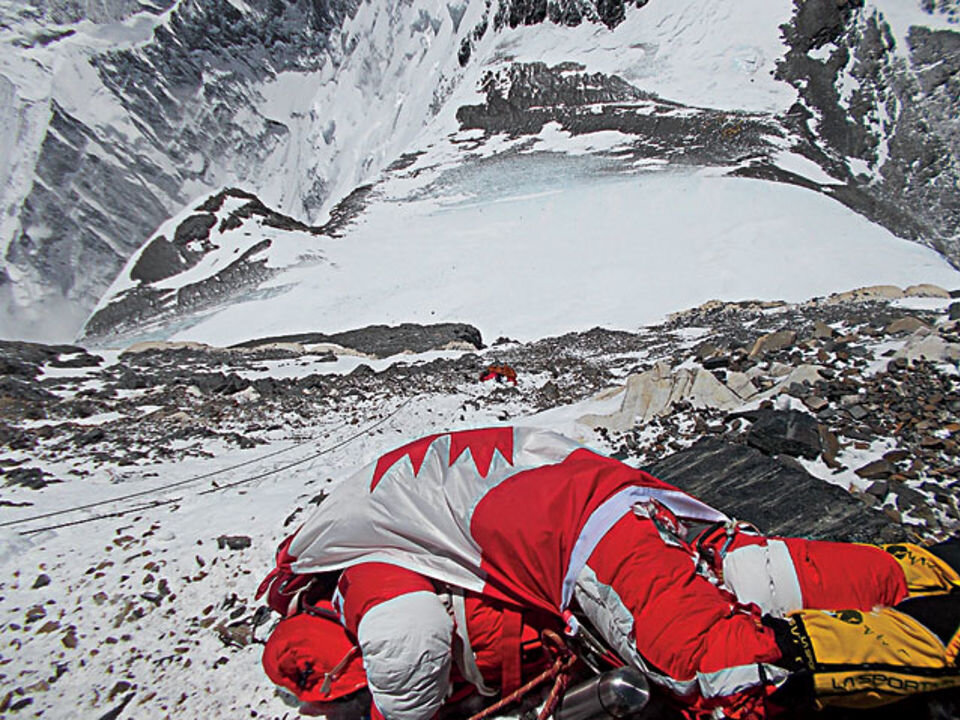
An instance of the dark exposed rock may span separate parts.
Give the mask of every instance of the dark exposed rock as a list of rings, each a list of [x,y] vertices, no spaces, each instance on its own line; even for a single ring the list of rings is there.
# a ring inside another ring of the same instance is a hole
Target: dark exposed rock
[[[456,116],[463,129],[482,129],[489,133],[536,134],[548,123],[556,123],[572,134],[614,130],[639,139],[622,159],[663,159],[680,164],[728,164],[748,153],[762,154],[782,131],[778,124],[761,115],[686,107],[639,90],[618,76],[587,72],[584,67],[575,63],[563,63],[550,67],[543,63],[515,63],[503,69],[487,72],[480,85],[486,97],[484,104],[460,106]]]
[[[217,220],[215,215],[211,213],[201,213],[190,216],[178,225],[174,234],[173,245],[187,254],[186,260],[192,257],[194,253],[199,254],[200,247],[196,250],[189,250],[188,245],[198,241],[202,247],[209,238],[210,232]]]
[[[42,489],[52,483],[60,481],[50,479],[50,474],[38,468],[14,468],[4,472],[3,479],[6,485],[16,485],[36,490]]]
[[[466,343],[477,349],[483,348],[481,333],[474,327],[466,324],[444,323],[429,325],[406,323],[396,326],[377,325],[333,334],[311,333],[263,338],[234,345],[233,348],[251,348],[274,343],[333,344],[378,357],[387,357],[405,352],[422,352],[441,349],[453,343]]]
[[[144,249],[131,271],[130,278],[139,282],[150,283],[159,281],[173,276],[187,268],[187,262],[178,249],[163,236],[157,236]]]
[[[926,505],[928,499],[923,494],[905,485],[901,484],[891,489],[897,496],[897,508],[902,512],[906,512],[920,507]]]
[[[880,459],[869,463],[855,470],[857,475],[865,479],[878,479],[887,478],[894,473],[894,469],[885,459]]]
[[[122,714],[126,707],[136,694],[135,692],[131,692],[124,696],[124,697],[119,704],[99,717],[98,720],[117,720]]]
[[[96,367],[102,364],[103,358],[99,356],[81,350],[81,351],[66,358],[59,357],[51,360],[49,364],[53,367],[62,368],[83,368]]]
[[[879,480],[872,483],[866,490],[866,492],[882,501],[886,496],[890,489],[890,483],[885,480]]]
[[[250,536],[232,536],[222,535],[217,538],[217,544],[220,549],[228,548],[231,550],[241,550],[250,547],[252,543]]]
[[[8,376],[4,377],[0,377],[0,398],[5,398],[9,400],[22,401],[32,403],[45,403],[58,400],[57,396],[41,388],[36,384],[23,381],[17,378]]]
[[[37,578],[32,586],[32,589],[38,589],[46,586],[50,584],[51,580],[49,576],[45,573],[41,573]]]
[[[102,428],[96,427],[98,428],[93,428],[81,434],[77,439],[77,443],[80,445],[89,445],[102,441],[106,436],[105,432]]]
[[[225,395],[231,395],[246,389],[252,385],[251,381],[241,377],[234,373],[227,375],[220,373],[207,374],[190,376],[185,380],[190,384],[199,388],[201,392]]]
[[[754,523],[765,533],[854,542],[893,542],[905,539],[905,531],[883,515],[872,511],[845,492],[793,467],[789,467],[751,448],[710,438],[697,441],[692,447],[664,458],[646,469],[654,475],[698,497],[714,507],[736,518]]]
[[[799,411],[760,410],[743,415],[754,422],[747,433],[747,443],[769,455],[783,454],[814,459],[820,455],[821,445],[817,422],[815,418]]]

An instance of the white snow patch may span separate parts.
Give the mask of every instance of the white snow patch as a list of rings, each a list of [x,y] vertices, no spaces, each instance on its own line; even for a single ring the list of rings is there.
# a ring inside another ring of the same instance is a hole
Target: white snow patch
[[[774,163],[782,169],[800,176],[821,185],[832,185],[843,184],[829,175],[816,163],[800,154],[788,151],[780,151],[773,156]]]
[[[329,262],[318,268],[288,270],[276,278],[274,287],[291,286],[290,292],[225,308],[172,338],[227,345],[254,337],[312,331],[335,332],[377,323],[466,321],[479,327],[485,337],[506,336],[526,340],[597,326],[632,329],[656,321],[679,308],[696,306],[710,299],[737,300],[744,298],[799,300],[865,285],[930,283],[956,287],[960,274],[931,249],[903,241],[825,196],[792,186],[685,173],[660,173],[579,181],[575,175],[559,186],[537,192],[537,183],[555,181],[524,168],[523,196],[484,196],[458,207],[427,201],[375,205],[342,239],[324,248]]]

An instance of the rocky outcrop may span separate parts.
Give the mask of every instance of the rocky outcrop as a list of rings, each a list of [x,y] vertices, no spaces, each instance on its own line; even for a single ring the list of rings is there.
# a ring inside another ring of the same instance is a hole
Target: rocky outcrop
[[[266,207],[255,195],[236,188],[230,188],[214,194],[188,212],[185,218],[166,223],[135,257],[126,276],[120,279],[120,289],[108,294],[106,301],[86,322],[82,336],[89,339],[140,331],[172,318],[187,320],[195,313],[228,301],[270,279],[283,266],[282,262],[271,262],[270,249],[284,238],[298,246],[299,258],[293,262],[315,262],[323,255],[314,238],[331,234],[351,221],[362,204],[362,198],[353,198],[348,208],[340,212],[325,226],[312,227]],[[204,261],[207,272],[191,271]]]
[[[336,352],[345,352],[380,358],[406,353],[419,353],[435,350],[449,349],[460,350],[475,350],[484,348],[480,332],[471,325],[456,323],[442,323],[427,325],[406,323],[393,327],[382,325],[372,326],[334,334],[312,333],[269,337],[248,341],[231,347],[239,349],[256,349],[272,345],[294,344],[300,346],[318,346],[327,347]]]
[[[690,448],[674,454],[646,468],[651,474],[666,480],[735,518],[752,523],[768,534],[854,542],[897,542],[907,538],[904,529],[881,513],[869,509],[843,489],[823,482],[795,465],[784,464],[753,448],[708,438],[699,441]]]
[[[846,177],[846,185],[831,190],[837,199],[889,228],[896,235],[929,244],[960,266],[960,204],[954,189],[960,179],[960,131],[955,120],[960,110],[957,88],[960,84],[960,32],[911,26],[903,48],[882,15],[862,0],[796,0],[795,22],[783,27],[789,49],[778,69],[779,76],[796,87],[802,99],[786,121],[807,138],[814,156],[837,177]],[[932,2],[924,8],[931,14],[941,11]]]
[[[458,109],[457,117],[463,129],[482,129],[490,133],[538,134],[547,123],[556,123],[564,130],[575,135],[603,131],[617,131],[636,138],[632,145],[625,139],[625,147],[618,151],[618,159],[627,166],[629,160],[656,159],[679,164],[732,165],[746,155],[766,154],[783,131],[776,119],[763,115],[688,107],[644,92],[617,76],[589,71],[577,62],[548,66],[543,63],[512,63],[503,68],[485,73],[480,88],[485,95],[484,104],[463,106]]]

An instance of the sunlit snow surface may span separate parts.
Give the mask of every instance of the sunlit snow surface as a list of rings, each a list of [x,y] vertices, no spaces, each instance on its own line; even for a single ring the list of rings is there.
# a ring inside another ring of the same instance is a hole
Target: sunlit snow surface
[[[627,11],[626,19],[612,31],[587,23],[571,29],[545,24],[535,29],[535,42],[530,41],[530,31],[526,26],[502,33],[490,55],[522,62],[542,61],[551,66],[575,58],[593,72],[615,73],[637,87],[670,100],[693,106],[763,112],[786,111],[797,97],[792,87],[773,78],[777,60],[785,53],[779,26],[789,21],[793,11],[792,0],[764,0],[760,2],[731,2],[727,0],[673,0],[647,3],[639,12]]]
[[[526,340],[599,326],[629,329],[657,321],[667,313],[714,299],[737,300],[747,298],[798,300],[870,284],[908,285],[925,281],[951,288],[960,284],[960,274],[933,251],[898,238],[823,195],[789,185],[718,176],[717,171],[652,171],[626,175],[604,172],[597,157],[572,158],[551,153],[508,153],[478,160],[440,174],[434,186],[391,196],[388,189],[345,236],[325,247],[328,264],[282,273],[272,284],[289,290],[255,302],[239,302],[174,335],[174,339],[200,341],[221,345],[263,336],[310,331],[333,332],[378,323],[455,321],[475,324],[488,341],[503,336]]]

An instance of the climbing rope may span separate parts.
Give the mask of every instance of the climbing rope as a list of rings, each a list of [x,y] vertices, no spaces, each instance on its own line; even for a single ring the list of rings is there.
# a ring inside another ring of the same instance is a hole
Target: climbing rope
[[[299,460],[247,478],[200,492],[198,495],[204,495],[225,490],[245,484],[285,471],[329,453],[344,446],[375,429],[396,415],[412,399],[408,398],[390,413],[374,423],[336,443]],[[218,474],[253,463],[293,448],[287,448],[259,458],[253,459],[237,465],[147,490],[73,508],[34,516],[4,523],[0,526],[19,524],[132,498],[155,494]],[[96,515],[83,519],[65,522],[21,532],[26,535],[119,517],[157,507],[182,502],[183,497],[167,500],[156,500],[127,509]]]
[[[199,475],[144,490],[126,494],[107,499],[67,508],[0,523],[0,528],[58,516],[82,510],[89,509],[148,495],[158,494],[166,490],[185,485],[232,471],[273,457],[307,445],[314,441],[310,440],[298,443],[243,462]],[[347,424],[342,424],[334,430],[342,429]]]

